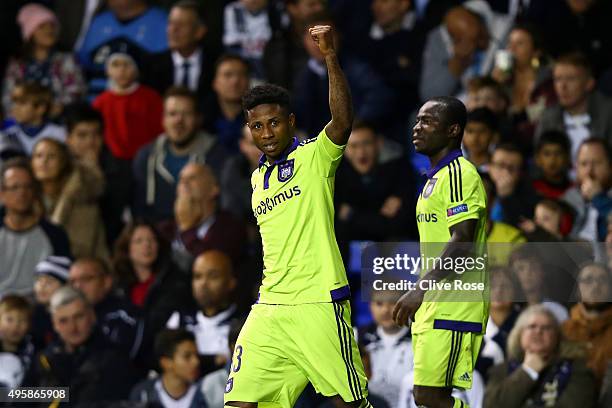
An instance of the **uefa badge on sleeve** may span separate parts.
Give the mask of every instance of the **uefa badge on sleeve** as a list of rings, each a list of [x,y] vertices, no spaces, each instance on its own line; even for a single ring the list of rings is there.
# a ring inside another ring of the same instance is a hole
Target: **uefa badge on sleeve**
[[[432,193],[435,185],[437,181],[437,178],[431,178],[428,182],[424,188],[423,193],[422,195],[424,199],[428,198]]]
[[[287,181],[293,176],[294,170],[294,159],[290,159],[278,165],[278,181],[283,183]]]

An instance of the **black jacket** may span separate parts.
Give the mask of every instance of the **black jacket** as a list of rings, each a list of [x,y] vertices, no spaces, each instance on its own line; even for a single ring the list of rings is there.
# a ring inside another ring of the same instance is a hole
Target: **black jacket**
[[[63,342],[59,340],[49,345],[38,357],[36,364],[36,373],[38,386],[49,387],[70,387],[70,406],[85,406],[92,402],[115,401],[127,398],[131,389],[138,379],[137,374],[128,361],[127,355],[111,346],[98,328],[96,327],[87,341],[72,353],[68,353]]]

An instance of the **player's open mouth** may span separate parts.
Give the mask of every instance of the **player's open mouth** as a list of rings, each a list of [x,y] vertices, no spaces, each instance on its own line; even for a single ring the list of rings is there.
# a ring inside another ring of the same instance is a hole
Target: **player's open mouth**
[[[264,150],[267,151],[273,151],[277,149],[278,143],[269,143],[271,144],[267,144],[263,145]]]

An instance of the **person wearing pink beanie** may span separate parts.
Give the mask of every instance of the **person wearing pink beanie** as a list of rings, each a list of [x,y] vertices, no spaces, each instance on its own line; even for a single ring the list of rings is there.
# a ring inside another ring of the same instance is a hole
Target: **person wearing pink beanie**
[[[53,23],[57,31],[59,28],[59,21],[52,11],[42,5],[34,3],[29,3],[21,8],[17,16],[17,21],[21,28],[22,33],[22,37],[25,42],[29,41],[37,28],[46,23]]]
[[[12,104],[11,97],[15,85],[24,81],[36,81],[48,87],[53,91],[54,101],[51,111],[51,117],[59,116],[65,105],[79,100],[85,93],[85,84],[81,70],[72,54],[59,52],[56,49],[60,26],[57,17],[51,10],[40,4],[28,3],[21,8],[17,16],[17,21],[20,26],[24,45],[20,56],[10,60],[4,77],[2,95],[2,101],[5,113],[10,113]]]

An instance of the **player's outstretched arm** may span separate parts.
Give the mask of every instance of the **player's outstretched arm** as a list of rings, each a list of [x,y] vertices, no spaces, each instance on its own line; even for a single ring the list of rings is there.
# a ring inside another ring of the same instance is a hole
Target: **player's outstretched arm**
[[[478,219],[468,219],[458,223],[450,228],[451,237],[440,255],[442,259],[466,257],[469,249],[466,245],[456,245],[459,243],[473,243],[475,239]],[[416,288],[404,294],[397,302],[393,311],[393,318],[396,323],[401,326],[406,324],[409,318],[413,318],[421,304],[426,291],[421,289],[417,282]],[[449,275],[451,271],[444,268],[433,269],[419,280],[440,281]]]
[[[330,25],[319,25],[310,28],[310,34],[324,56],[328,72],[329,84],[329,103],[331,115],[331,121],[327,124],[325,129],[328,136],[336,145],[345,145],[350,135],[353,119],[353,110],[350,92],[347,81],[341,69],[337,56],[332,29]]]

